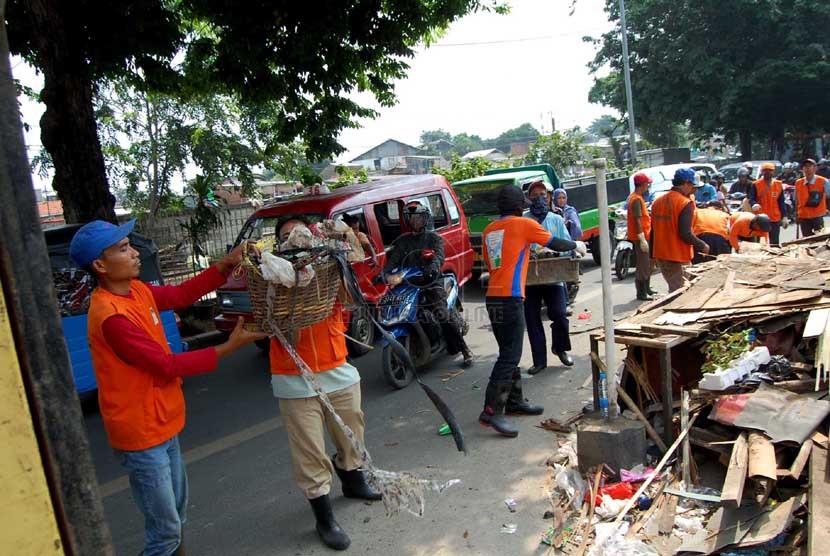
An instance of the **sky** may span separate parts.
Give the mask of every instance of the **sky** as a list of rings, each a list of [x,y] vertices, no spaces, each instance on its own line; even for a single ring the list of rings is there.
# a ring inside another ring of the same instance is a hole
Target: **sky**
[[[429,48],[418,48],[406,78],[396,83],[397,104],[389,108],[379,107],[371,95],[355,95],[358,101],[379,111],[379,118],[361,121],[362,128],[343,130],[338,141],[347,149],[336,160],[346,161],[390,138],[417,146],[422,131],[441,128],[453,134],[464,132],[490,138],[528,121],[543,132],[550,132],[553,117],[557,129],[588,125],[596,118],[614,110],[589,103],[587,99],[593,80],[586,66],[595,53],[595,46],[582,41],[583,35],[598,36],[611,27],[603,10],[604,0],[578,0],[571,16],[571,0],[508,0],[512,11],[507,15],[474,13],[455,22],[440,40]],[[24,121],[32,127],[25,135],[30,159],[40,148],[38,121],[44,108],[40,104],[21,98],[21,111]],[[33,69],[18,59],[12,59],[14,76],[38,91],[42,87],[42,80]],[[36,189],[47,187],[49,182],[33,175]]]

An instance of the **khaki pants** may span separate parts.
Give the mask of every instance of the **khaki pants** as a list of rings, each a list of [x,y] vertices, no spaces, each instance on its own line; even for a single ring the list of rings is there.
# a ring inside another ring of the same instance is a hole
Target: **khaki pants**
[[[634,251],[636,266],[635,279],[641,281],[647,281],[650,279],[653,269],[653,261],[650,257],[649,253],[645,253],[640,250],[639,244],[635,239],[633,252]]]
[[[684,286],[686,283],[683,273],[683,269],[686,264],[678,262],[662,260],[657,260],[662,274],[668,286],[669,292],[670,293]]]
[[[295,481],[309,500],[329,493],[334,469],[325,447],[324,429],[328,429],[329,434],[337,450],[337,464],[341,469],[350,470],[359,468],[363,462],[353,448],[347,438],[317,397],[290,399],[279,399],[280,410],[288,437]],[[361,396],[360,383],[347,388],[327,394],[337,413],[354,433],[358,441],[363,445],[364,439],[364,417],[361,407]]]

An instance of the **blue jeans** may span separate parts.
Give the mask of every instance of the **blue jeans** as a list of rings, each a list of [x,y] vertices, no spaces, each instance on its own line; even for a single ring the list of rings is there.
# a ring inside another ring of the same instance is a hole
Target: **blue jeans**
[[[518,367],[522,354],[525,329],[524,306],[524,299],[520,297],[486,297],[485,302],[493,333],[498,345],[499,353],[490,376],[490,382],[495,385],[502,384],[512,385],[514,372]]]
[[[182,538],[182,526],[186,521],[186,511],[188,495],[188,483],[177,434],[171,439],[153,447],[137,451],[117,451],[121,458],[121,463],[129,471],[129,479],[134,500],[145,517],[145,541],[144,556],[169,556],[178,548]]]

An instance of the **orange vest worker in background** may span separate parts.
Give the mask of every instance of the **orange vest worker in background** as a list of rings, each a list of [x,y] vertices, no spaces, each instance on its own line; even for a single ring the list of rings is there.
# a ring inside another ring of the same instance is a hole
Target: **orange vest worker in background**
[[[748,200],[754,213],[768,215],[770,222],[770,244],[775,245],[780,245],[780,228],[788,228],[789,222],[784,216],[785,212],[785,205],[783,189],[783,183],[775,178],[775,163],[767,162],[761,165],[761,178],[753,183],[749,190]]]
[[[653,263],[650,255],[649,240],[651,236],[651,220],[646,203],[645,198],[652,180],[643,172],[633,175],[634,190],[628,198],[627,207],[627,237],[634,245],[634,251],[636,263],[635,283],[636,299],[641,300],[651,300],[654,293],[650,287],[650,280],[653,269]]]
[[[671,292],[684,286],[683,267],[692,261],[695,249],[707,254],[709,246],[694,235],[692,228],[695,206],[690,197],[695,188],[699,187],[694,171],[688,168],[680,168],[675,172],[672,189],[652,203],[652,255],[658,264]]]
[[[797,207],[796,216],[801,227],[802,234],[806,237],[810,236],[825,226],[823,220],[826,213],[826,192],[825,188],[827,179],[816,174],[818,168],[814,159],[805,159],[801,165],[805,176],[796,180],[796,191]]]
[[[134,500],[145,517],[145,556],[184,555],[182,525],[185,521],[188,496],[187,479],[178,439],[185,422],[185,403],[181,387],[182,377],[214,371],[220,358],[266,335],[243,330],[242,317],[226,342],[218,346],[172,355],[161,324],[160,311],[187,307],[225,282],[225,275],[242,261],[243,244],[217,263],[194,278],[178,286],[150,286],[138,280],[141,264],[138,251],[131,247],[128,237],[136,221],[132,220],[120,227],[104,221],[93,221],[80,228],[70,242],[70,256],[78,266],[91,272],[99,283],[91,295],[88,317],[88,339],[98,387],[99,406],[108,438],[128,472]]]

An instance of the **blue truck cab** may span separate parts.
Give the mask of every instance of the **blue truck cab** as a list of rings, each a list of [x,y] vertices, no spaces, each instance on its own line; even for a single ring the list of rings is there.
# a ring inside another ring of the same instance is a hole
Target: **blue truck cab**
[[[76,266],[69,256],[69,244],[72,238],[81,225],[76,224],[51,228],[44,231],[58,302],[64,336],[69,354],[76,390],[82,399],[91,397],[98,389],[93,369],[87,336],[87,313],[93,281],[90,275]],[[142,264],[139,278],[143,281],[159,286],[163,281],[158,259],[158,250],[152,240],[134,231],[129,237],[132,246],[139,251]],[[182,342],[174,311],[163,311],[161,317],[168,343],[175,354],[185,351],[187,346]]]

